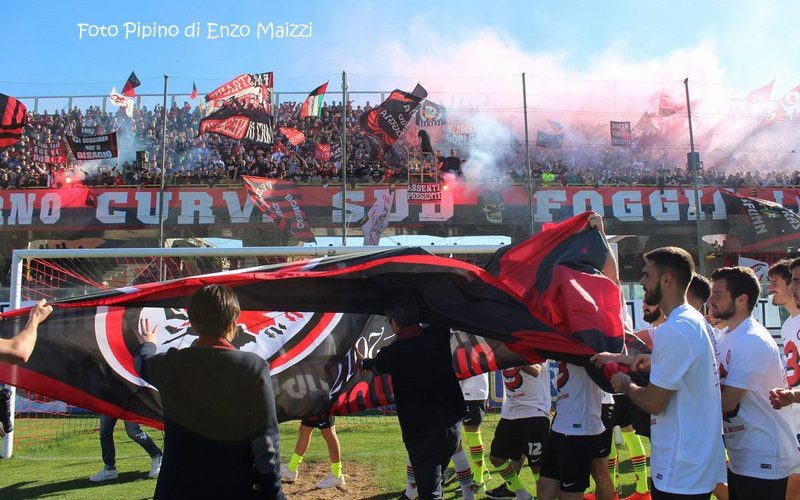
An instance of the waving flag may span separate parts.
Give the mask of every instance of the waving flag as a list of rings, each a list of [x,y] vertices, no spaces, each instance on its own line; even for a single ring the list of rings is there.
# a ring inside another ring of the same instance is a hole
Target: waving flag
[[[765,102],[770,99],[773,86],[775,81],[774,79],[769,83],[761,88],[751,91],[747,96],[748,103],[756,103]]]
[[[781,101],[783,105],[788,107],[795,106],[800,104],[800,85],[797,86],[789,91],[782,97]]]
[[[260,210],[268,215],[279,229],[289,234],[298,241],[309,242],[316,242],[315,238],[301,204],[302,200],[296,185],[293,181],[249,176],[242,176],[248,193],[254,203]]]
[[[109,97],[110,101],[114,104],[123,108],[124,108],[125,114],[129,117],[133,117],[134,106],[134,99],[118,93],[115,88],[112,87]]]
[[[729,241],[727,245],[738,252],[752,252],[772,249],[785,252],[788,246],[796,245],[800,237],[800,216],[794,212],[777,203],[752,197],[748,197],[721,190],[721,194],[725,204],[729,226],[728,237]]]
[[[312,116],[313,117],[319,117],[321,113],[322,104],[328,83],[327,81],[325,84],[319,86],[310,93],[301,106],[300,115],[301,118]]]
[[[681,103],[674,100],[668,96],[663,94],[659,96],[659,110],[658,114],[663,117],[670,116],[681,112],[686,111],[686,105]]]
[[[138,78],[133,71],[124,85],[122,92],[123,95],[132,98],[136,96],[136,94],[134,89],[140,86],[141,84]]]
[[[406,128],[423,100],[427,96],[427,92],[419,83],[411,94],[400,90],[394,90],[384,102],[367,112],[362,114],[359,119],[362,130],[367,134],[372,136],[379,140],[385,148],[391,148]]]
[[[28,122],[27,110],[24,104],[15,98],[4,94],[0,94],[0,148],[4,148],[9,147],[15,144],[20,140],[25,127]]]
[[[564,134],[549,134],[537,129],[536,146],[547,149],[561,149],[563,145]]]
[[[553,134],[557,134],[561,133],[564,129],[563,125],[559,122],[551,119],[547,119],[546,121],[550,128]]]
[[[305,141],[305,135],[299,130],[294,128],[284,127],[279,127],[279,132],[285,136],[290,144],[297,146]]]
[[[331,158],[331,145],[327,144],[317,143],[315,147],[314,158],[323,163],[328,162]]]
[[[190,99],[193,100],[198,97],[198,90],[195,82],[193,81],[192,91],[190,95]]]

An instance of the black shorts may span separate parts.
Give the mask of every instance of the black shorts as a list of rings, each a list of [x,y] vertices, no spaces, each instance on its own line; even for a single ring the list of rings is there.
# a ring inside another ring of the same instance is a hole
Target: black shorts
[[[568,436],[551,430],[545,449],[540,474],[540,476],[558,480],[561,490],[567,492],[583,492],[589,487],[592,462],[595,457],[597,435],[591,436]]]
[[[308,427],[322,429],[327,429],[333,427],[335,424],[335,419],[333,415],[325,417],[309,417],[301,420],[301,425]]]
[[[467,411],[462,421],[462,425],[473,426],[480,426],[483,421],[487,400],[466,400]]]
[[[614,423],[622,428],[632,425],[631,417],[629,409],[629,404],[627,400],[627,397],[621,394],[615,394],[614,397],[615,402],[614,407]]]
[[[499,458],[515,461],[520,459],[523,455],[527,458],[529,466],[534,467],[540,466],[543,458],[543,453],[549,433],[550,421],[546,416],[515,419],[501,419],[495,431],[490,450],[490,455]]]
[[[731,500],[742,499],[776,500],[785,499],[787,487],[788,478],[773,480],[763,479],[740,475],[733,473],[729,468],[727,472],[729,493]]]
[[[615,405],[611,404],[603,404],[601,411],[601,420],[605,428],[604,432],[596,436],[595,445],[595,451],[594,458],[605,458],[610,455],[613,436],[614,422],[614,411]]]

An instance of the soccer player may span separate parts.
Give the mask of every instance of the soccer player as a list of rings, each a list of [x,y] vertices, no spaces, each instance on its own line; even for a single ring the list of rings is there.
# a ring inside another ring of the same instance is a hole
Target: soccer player
[[[800,464],[800,458],[789,410],[772,411],[768,396],[771,388],[786,386],[778,347],[766,329],[751,316],[760,294],[760,286],[753,270],[743,267],[718,268],[712,275],[712,293],[709,302],[711,315],[726,321],[728,328],[719,338],[721,391],[724,420],[725,441],[730,460],[728,471],[729,496],[733,500],[747,499],[782,500],[786,497],[787,480],[792,469]]]
[[[768,291],[772,298],[773,305],[785,307],[790,316],[782,325],[781,330],[785,367],[785,372],[789,390],[800,386],[800,360],[798,356],[800,344],[800,310],[791,293],[793,259],[784,259],[770,267],[768,273]],[[794,473],[789,476],[786,499],[800,498],[800,474]],[[792,407],[794,430],[796,437],[800,444],[800,407]],[[798,261],[796,268],[800,275],[800,261]]]
[[[462,422],[463,428],[463,440],[469,448],[469,453],[472,463],[473,481],[479,491],[484,488],[484,476],[488,470],[485,464],[485,452],[482,438],[481,429],[487,403],[489,385],[488,372],[460,381],[460,386],[467,405],[467,412]]]
[[[525,458],[536,480],[539,473],[544,449],[549,433],[551,401],[549,366],[546,362],[528,366],[503,370],[504,388],[501,416],[491,444],[489,459],[496,471],[503,477],[504,483],[498,487],[486,492],[486,496],[493,499],[532,499],[531,494],[525,489],[518,476]]]
[[[658,305],[667,317],[655,335],[650,366],[650,385],[640,388],[624,373],[613,374],[611,381],[615,391],[626,395],[639,407],[651,414],[651,475],[653,484],[651,495],[654,500],[669,499],[708,499],[716,484],[725,481],[725,462],[722,438],[722,420],[719,381],[712,338],[713,334],[702,315],[687,303],[686,295],[694,270],[693,260],[687,252],[674,246],[656,249],[646,254],[641,283],[644,289],[644,301],[651,305]]]
[[[294,452],[288,464],[281,466],[281,477],[284,482],[293,483],[297,480],[299,467],[310,445],[312,434],[315,428],[320,429],[323,438],[326,442],[328,449],[331,473],[325,478],[316,484],[317,488],[321,489],[333,487],[341,487],[345,485],[345,478],[342,472],[341,453],[341,446],[336,432],[334,415],[324,416],[303,419],[300,425],[298,437]]]

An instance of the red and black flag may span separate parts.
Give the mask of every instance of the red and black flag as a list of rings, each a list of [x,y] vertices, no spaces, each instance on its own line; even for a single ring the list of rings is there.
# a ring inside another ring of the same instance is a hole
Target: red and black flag
[[[751,197],[747,197],[720,189],[725,205],[729,227],[726,247],[737,252],[751,252],[769,250],[786,251],[787,246],[796,246],[800,238],[800,216],[789,209],[777,203]]]
[[[158,392],[140,378],[134,367],[133,356],[139,349],[136,332],[141,317],[158,326],[158,350],[188,347],[196,338],[185,312],[189,296],[203,285],[215,283],[232,287],[239,299],[242,311],[234,344],[240,349],[255,352],[270,361],[279,419],[283,421],[330,411],[341,415],[392,402],[391,383],[386,376],[360,375],[356,369],[356,346],[369,358],[394,338],[382,317],[376,317],[399,291],[414,291],[420,298],[423,322],[453,327],[452,342],[454,369],[461,379],[480,373],[527,364],[549,358],[585,365],[595,350],[577,339],[596,340],[596,336],[582,334],[586,327],[570,335],[559,332],[546,321],[546,315],[491,273],[468,263],[434,256],[419,248],[381,250],[373,252],[330,257],[136,286],[58,302],[50,319],[39,327],[37,346],[27,364],[20,367],[0,364],[0,381],[119,418],[155,425],[161,420]],[[592,239],[578,225],[555,226],[544,239],[543,254],[535,259],[535,282],[527,288],[563,287],[559,279],[584,279],[577,270],[572,274],[555,268],[582,261],[589,276],[599,271],[589,266],[599,260],[582,258]],[[536,239],[527,241],[497,257],[501,278],[517,267],[516,257],[539,245]],[[29,309],[2,314],[0,337],[9,338],[23,327]],[[527,286],[517,277],[508,284],[523,291]],[[558,258],[558,251],[571,252],[572,257]]]
[[[305,136],[303,132],[295,128],[285,127],[279,127],[279,132],[285,136],[288,141],[291,145],[296,146],[304,142],[305,140]]]
[[[230,102],[200,120],[198,136],[207,133],[222,135],[232,139],[252,142],[260,144],[270,144],[274,143],[273,118],[265,107],[253,103],[247,104],[240,101],[238,97],[233,97]]]
[[[365,133],[378,139],[385,148],[391,148],[404,131],[422,102],[427,96],[427,92],[419,83],[411,94],[400,90],[394,90],[384,102],[367,112],[362,114],[359,119],[361,128]]]
[[[4,94],[0,94],[0,148],[4,148],[12,146],[20,140],[24,129],[28,122],[27,110],[24,104],[15,98]]]
[[[196,84],[197,83],[193,81],[192,91],[190,97],[191,100],[194,100],[198,95],[198,90]]]
[[[313,117],[319,117],[321,113],[323,99],[327,88],[328,82],[319,86],[310,93],[301,106],[300,115],[301,118],[312,116]]]
[[[249,196],[260,210],[268,215],[279,229],[288,233],[298,241],[307,242],[312,242],[316,241],[308,220],[302,208],[302,198],[296,185],[293,181],[250,176],[242,176]]]
[[[138,78],[135,74],[135,72],[132,72],[125,84],[123,85],[122,95],[129,97],[135,97],[136,94],[134,89],[140,86],[141,84]]]

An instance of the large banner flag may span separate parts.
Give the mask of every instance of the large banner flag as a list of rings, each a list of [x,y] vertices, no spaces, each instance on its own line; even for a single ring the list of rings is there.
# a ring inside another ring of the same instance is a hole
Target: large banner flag
[[[248,193],[250,197],[258,208],[269,216],[279,229],[288,233],[298,241],[307,242],[316,242],[315,238],[306,216],[301,205],[302,198],[295,183],[291,181],[250,176],[242,176]]]
[[[314,117],[319,117],[321,114],[322,104],[328,83],[327,81],[325,84],[319,86],[310,93],[301,106],[300,117],[303,118],[311,116]]]
[[[409,93],[401,90],[394,90],[384,102],[359,117],[361,127],[364,132],[377,138],[385,148],[391,148],[406,128],[423,100],[427,96],[427,92],[419,83],[413,92]]]
[[[446,125],[447,121],[446,116],[447,107],[435,103],[429,100],[425,100],[422,104],[419,111],[416,124],[420,127],[430,127]]]
[[[564,135],[563,133],[559,134],[550,134],[537,129],[536,146],[543,148],[550,149],[562,149],[563,145]]]
[[[198,136],[207,133],[222,135],[232,139],[252,142],[265,145],[274,143],[273,118],[265,107],[252,101],[246,105],[239,101],[239,97],[233,97],[230,102],[200,120]]]
[[[434,256],[421,249],[392,249],[261,267],[136,286],[58,302],[49,320],[39,327],[37,345],[28,363],[22,366],[0,365],[0,381],[122,419],[160,426],[162,412],[157,391],[143,380],[135,370],[133,358],[139,347],[136,334],[140,318],[158,326],[158,350],[188,347],[196,338],[185,311],[190,294],[206,284],[222,284],[234,288],[242,309],[234,345],[243,350],[255,352],[270,361],[279,419],[283,421],[324,413],[345,414],[393,402],[389,377],[358,373],[356,349],[368,358],[394,339],[383,317],[376,317],[399,291],[413,291],[420,296],[423,322],[450,326],[454,368],[461,380],[485,372],[552,359],[587,366],[587,370],[596,374],[588,359],[596,350],[578,340],[584,337],[605,350],[614,350],[617,338],[608,331],[599,336],[590,334],[606,325],[602,318],[588,326],[571,319],[561,333],[550,325],[531,294],[522,299],[514,289],[536,288],[543,295],[554,297],[547,289],[565,290],[564,278],[581,281],[599,273],[592,265],[600,260],[590,252],[606,249],[598,232],[565,222],[510,249],[497,258],[500,278],[466,262]],[[25,325],[28,308],[1,315],[0,338],[10,338]],[[618,293],[606,297],[586,296],[580,300],[595,300],[597,317],[615,314],[605,309]],[[534,271],[522,268],[516,257],[534,250]],[[507,284],[502,280],[516,269],[534,282],[524,284],[518,275]],[[568,301],[558,307],[572,307]]]
[[[135,100],[132,98],[118,93],[115,88],[112,87],[109,97],[110,101],[114,104],[123,108],[124,108],[125,114],[129,117],[133,117],[133,113],[135,105]]]
[[[762,261],[746,257],[739,256],[738,261],[738,265],[743,267],[747,267],[753,270],[757,277],[760,281],[764,282],[768,280],[769,263]]]
[[[236,101],[244,108],[254,107],[262,110],[271,115],[271,109],[273,85],[273,72],[264,73],[242,74],[215,89],[205,96],[205,112],[208,116]]]
[[[720,192],[724,201],[729,225],[728,238],[728,246],[739,252],[750,252],[775,248],[777,250],[786,251],[787,246],[796,246],[800,238],[800,216],[789,209],[777,203],[752,197],[748,197],[722,190]]]
[[[115,158],[118,156],[117,142],[117,136],[116,131],[108,134],[89,136],[67,136],[68,143],[76,159],[82,161]]]
[[[28,122],[27,110],[24,104],[20,101],[13,97],[0,93],[0,148],[4,148],[12,146],[20,140],[24,129]]]
[[[279,132],[285,136],[290,144],[296,146],[304,142],[305,141],[305,137],[304,133],[299,130],[295,128],[283,127],[279,127]]]
[[[135,89],[141,85],[140,81],[133,71],[126,82],[123,87],[122,93],[124,96],[132,98],[136,96]]]
[[[659,110],[658,112],[659,116],[664,117],[670,116],[681,112],[686,111],[686,105],[674,100],[668,96],[663,94],[659,96]]]
[[[66,161],[65,149],[63,141],[46,142],[40,142],[36,141],[32,142],[32,158],[34,162],[39,162],[49,164],[63,165]]]
[[[382,192],[377,198],[375,202],[368,212],[366,221],[362,226],[363,235],[364,235],[363,245],[368,246],[379,245],[381,234],[388,226],[389,213],[394,202],[395,194],[395,190],[391,188],[386,192]]]
[[[782,97],[781,102],[784,106],[791,107],[800,104],[800,85],[797,86],[789,91]]]
[[[324,163],[330,161],[331,157],[331,145],[327,144],[317,143],[315,147],[314,156],[319,162]]]
[[[629,121],[623,122],[610,121],[610,128],[611,146],[617,146],[630,147],[631,143],[631,125]]]

